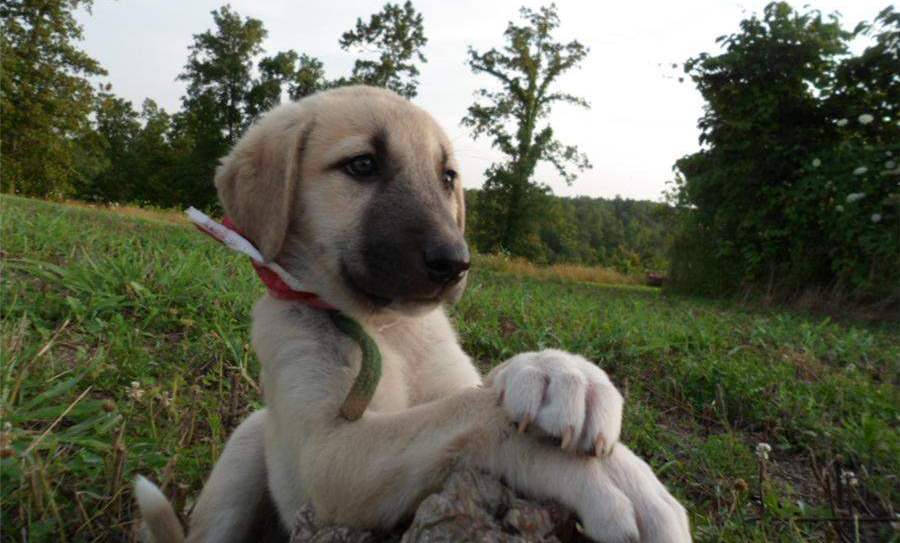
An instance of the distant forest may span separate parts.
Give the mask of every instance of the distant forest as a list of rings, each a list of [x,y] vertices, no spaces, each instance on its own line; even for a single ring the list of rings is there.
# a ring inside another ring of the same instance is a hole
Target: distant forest
[[[553,263],[566,262],[611,267],[626,273],[638,273],[646,271],[665,271],[668,267],[668,252],[673,241],[677,219],[676,210],[667,204],[643,200],[591,198],[586,196],[562,197],[546,194],[538,220],[539,229],[527,240],[525,256],[536,263]],[[466,190],[467,210],[467,236],[476,250],[483,249],[481,245],[485,236],[483,221],[479,216],[481,189]]]

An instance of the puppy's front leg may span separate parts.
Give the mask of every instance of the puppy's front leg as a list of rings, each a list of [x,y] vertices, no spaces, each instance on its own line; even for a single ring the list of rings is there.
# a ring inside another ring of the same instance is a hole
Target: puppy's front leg
[[[630,499],[606,476],[597,458],[567,452],[542,444],[530,436],[518,434],[499,404],[499,394],[495,389],[478,387],[398,413],[368,413],[360,420],[350,423],[342,422],[309,435],[303,456],[309,462],[303,476],[308,496],[322,521],[368,527],[390,527],[411,514],[423,498],[440,488],[449,470],[460,462],[483,468],[511,482],[513,486],[536,496],[554,499],[577,511],[590,536],[600,541],[636,541],[639,533]]]

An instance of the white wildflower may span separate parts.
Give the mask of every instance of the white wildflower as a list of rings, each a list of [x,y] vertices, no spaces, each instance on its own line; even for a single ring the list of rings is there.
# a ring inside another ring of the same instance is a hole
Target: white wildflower
[[[896,165],[895,161],[891,160],[890,160],[886,162],[885,161],[884,167],[886,170],[890,170],[895,169]]]
[[[849,194],[846,198],[846,203],[853,203],[862,199],[865,197],[865,193],[853,193]]]
[[[841,480],[843,484],[849,486],[854,487],[858,485],[858,479],[853,471],[845,470],[841,470]]]
[[[769,443],[761,442],[757,444],[755,453],[758,459],[762,461],[767,461],[769,458],[769,454],[772,449]]]
[[[848,124],[848,120],[846,119],[841,119],[837,121],[836,124],[839,127],[843,127],[847,125]]]
[[[873,213],[870,218],[873,223],[877,223],[881,221],[882,217],[883,216],[879,213]]]
[[[821,166],[821,161],[819,158],[815,158],[812,162],[812,166],[813,168],[817,168]]]
[[[865,114],[861,114],[858,118],[859,123],[863,125],[866,125],[874,121],[874,119],[873,115],[866,113]]]
[[[137,402],[141,401],[143,397],[145,392],[138,381],[132,381],[129,387],[126,388],[126,392],[129,397],[133,400]]]
[[[861,166],[856,168],[853,172],[853,174],[858,176],[864,174],[868,171],[867,167],[863,166]]]

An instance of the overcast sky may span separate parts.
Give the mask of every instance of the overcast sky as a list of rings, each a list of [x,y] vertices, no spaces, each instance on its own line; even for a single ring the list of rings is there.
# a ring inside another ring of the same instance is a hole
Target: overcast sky
[[[561,23],[558,35],[563,40],[577,39],[591,48],[584,66],[560,79],[559,88],[587,98],[593,107],[587,111],[567,106],[557,107],[551,118],[555,132],[564,144],[577,144],[589,157],[595,168],[581,174],[573,186],[566,186],[551,168],[538,168],[538,179],[550,185],[555,193],[660,200],[674,160],[698,149],[696,122],[701,113],[702,100],[689,81],[679,84],[670,66],[700,52],[716,50],[715,37],[736,31],[739,20],[762,9],[767,1],[699,0],[645,2],[575,1],[557,1]],[[77,16],[84,28],[83,48],[106,68],[115,93],[132,101],[137,109],[148,96],[172,113],[178,109],[185,84],[175,80],[185,63],[192,36],[213,26],[210,11],[223,4],[215,1],[96,0],[91,15],[81,11]],[[494,84],[487,76],[474,76],[464,64],[467,45],[481,50],[500,45],[507,22],[517,16],[520,5],[539,6],[538,2],[486,0],[418,0],[413,3],[424,14],[427,62],[421,69],[418,104],[436,116],[454,142],[466,187],[481,186],[483,170],[500,157],[485,140],[475,140],[458,124],[478,87]],[[382,0],[290,1],[235,0],[230,3],[239,14],[261,19],[269,33],[263,46],[268,54],[289,49],[321,58],[330,77],[348,74],[354,59],[353,53],[341,51],[337,43],[341,34],[353,26],[357,17],[367,18],[384,4]],[[848,29],[861,20],[872,20],[888,0],[800,1],[824,12],[841,11]]]

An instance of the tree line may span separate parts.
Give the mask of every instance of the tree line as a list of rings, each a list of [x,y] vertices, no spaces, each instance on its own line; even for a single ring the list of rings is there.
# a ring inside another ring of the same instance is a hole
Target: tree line
[[[423,49],[427,42],[423,18],[410,1],[401,5],[389,3],[365,20],[361,18],[336,41],[339,47],[358,55],[349,75],[328,80],[323,62],[307,53],[291,50],[267,53],[261,45],[268,34],[262,21],[241,15],[226,5],[212,12],[212,28],[194,36],[178,79],[187,84],[179,112],[167,112],[148,97],[139,108],[115,94],[110,84],[93,87],[87,79],[107,74],[101,66],[76,46],[83,34],[72,13],[78,8],[91,8],[90,0],[20,1],[4,0],[2,50],[2,191],[48,198],[65,198],[169,207],[192,205],[214,209],[216,202],[211,180],[218,160],[256,118],[283,100],[296,100],[323,89],[358,83],[387,87],[410,99],[417,94],[419,66],[427,61]],[[543,262],[561,261],[615,265],[624,271],[664,265],[664,243],[659,242],[661,206],[647,202],[553,199],[547,186],[533,179],[538,162],[551,163],[568,183],[591,163],[575,147],[558,142],[547,120],[553,106],[562,102],[588,108],[587,101],[556,88],[558,76],[579,66],[589,51],[577,41],[563,43],[553,38],[560,21],[555,5],[520,11],[518,20],[508,23],[502,46],[484,51],[469,48],[466,61],[474,73],[484,74],[497,86],[480,89],[462,122],[477,137],[486,137],[506,158],[487,169],[483,191],[469,191],[469,231],[478,248],[487,252],[505,252]]]

